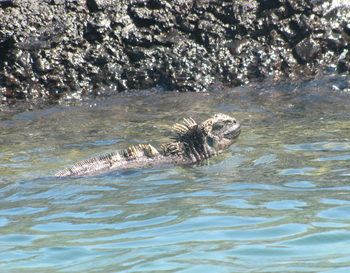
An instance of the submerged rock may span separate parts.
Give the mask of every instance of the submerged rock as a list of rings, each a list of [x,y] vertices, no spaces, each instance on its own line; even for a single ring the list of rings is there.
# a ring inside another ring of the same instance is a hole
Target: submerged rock
[[[201,91],[209,89],[218,83],[237,86],[251,81],[268,77],[289,77],[297,74],[301,70],[312,75],[318,68],[336,67],[338,72],[349,71],[350,29],[350,4],[340,1],[335,2],[324,0],[225,1],[221,0],[176,0],[172,1],[158,0],[0,0],[0,90],[2,102],[7,104],[21,100],[34,101],[38,99],[54,102],[62,98],[81,98],[87,95],[101,95],[107,90],[119,91],[160,87],[167,90],[190,91]]]

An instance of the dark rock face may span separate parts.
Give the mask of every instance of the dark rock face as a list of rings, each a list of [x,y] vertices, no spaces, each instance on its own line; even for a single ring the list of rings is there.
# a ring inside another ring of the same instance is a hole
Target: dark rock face
[[[72,95],[77,98],[87,95],[102,95],[105,89],[119,91],[160,87],[168,90],[191,91],[203,91],[218,83],[237,86],[253,80],[274,77],[294,76],[300,72],[312,75],[317,68],[331,65],[340,72],[349,71],[350,33],[350,5],[334,7],[326,0],[257,0],[253,1],[241,0],[233,1],[221,0],[26,0],[0,0],[0,93],[3,104],[21,100],[33,100],[40,98],[53,102],[65,96]]]

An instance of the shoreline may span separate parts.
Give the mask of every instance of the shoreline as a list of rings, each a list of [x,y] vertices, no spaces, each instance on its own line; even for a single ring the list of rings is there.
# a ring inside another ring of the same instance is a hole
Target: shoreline
[[[218,84],[227,87],[239,86],[269,78],[284,79],[312,78],[320,70],[330,68],[339,73],[350,71],[350,29],[347,23],[350,19],[350,6],[340,1],[335,4],[331,1],[324,1],[321,6],[318,1],[275,1],[268,5],[263,1],[237,1],[233,4],[228,1],[200,1],[178,0],[170,2],[158,0],[139,1],[95,0],[82,1],[60,0],[47,1],[29,0],[5,0],[0,2],[0,84],[1,105],[7,106],[23,102],[35,105],[39,100],[49,104],[56,104],[63,98],[80,100],[86,97],[97,97],[124,91],[157,88],[182,92],[210,90]]]

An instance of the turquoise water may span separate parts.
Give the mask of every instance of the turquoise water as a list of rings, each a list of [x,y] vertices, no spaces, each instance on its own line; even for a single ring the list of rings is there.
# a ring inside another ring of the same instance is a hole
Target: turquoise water
[[[53,106],[47,109],[14,114],[1,114],[0,169],[0,272],[336,272],[350,272],[350,75],[324,77],[309,82],[261,87],[256,85],[207,93],[168,93],[158,92],[126,93],[103,100],[86,101],[75,106]],[[201,121],[219,112],[235,116],[243,124],[241,137],[227,153],[198,167],[163,167],[146,170],[119,171],[94,177],[75,179],[58,179],[51,177],[55,172],[78,161],[103,152],[139,143],[151,143],[156,147],[168,140],[172,124],[188,116]]]

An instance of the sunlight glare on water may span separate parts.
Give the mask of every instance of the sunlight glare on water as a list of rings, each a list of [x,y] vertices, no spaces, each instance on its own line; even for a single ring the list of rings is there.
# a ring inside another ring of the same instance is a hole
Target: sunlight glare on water
[[[54,106],[47,109],[9,115],[1,118],[0,167],[0,272],[240,272],[345,272],[350,269],[350,183],[350,105],[349,76],[331,76],[297,85],[280,85],[263,89],[253,86],[206,93],[162,93],[150,92],[123,94],[104,100],[84,103],[76,107]],[[186,116],[201,121],[219,112],[235,116],[242,123],[242,135],[228,152],[198,167],[176,167],[168,166],[150,169],[124,170],[93,177],[66,179],[52,178],[55,172],[80,160],[118,148],[122,149],[138,143],[150,143],[157,147],[171,138],[171,126]],[[337,83],[344,89],[335,91],[331,88]]]

